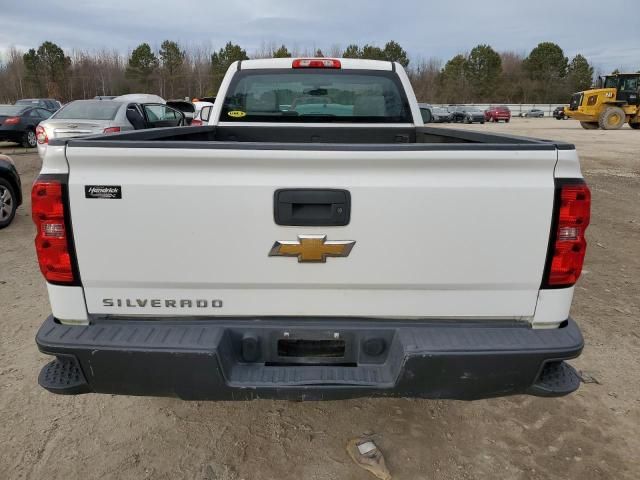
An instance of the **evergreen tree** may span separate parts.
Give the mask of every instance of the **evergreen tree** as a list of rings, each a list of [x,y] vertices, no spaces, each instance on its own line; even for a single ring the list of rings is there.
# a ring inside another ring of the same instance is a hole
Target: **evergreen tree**
[[[171,98],[175,98],[175,83],[181,72],[185,58],[185,52],[181,50],[179,46],[175,41],[165,40],[161,45],[159,55],[162,68],[163,78],[164,81],[169,83],[169,90],[165,94]]]
[[[132,79],[139,81],[142,85],[145,91],[149,91],[150,87],[150,78],[159,65],[158,59],[147,43],[143,43],[134,49],[128,61],[125,73],[126,77]]]
[[[496,87],[502,71],[502,61],[500,56],[493,48],[488,45],[477,45],[470,53],[467,58],[464,66],[465,76],[469,83],[469,87],[474,97],[478,101],[489,101],[494,100]]]
[[[214,92],[217,91],[226,72],[230,65],[235,61],[248,60],[248,57],[245,50],[238,45],[228,42],[225,47],[214,53],[211,58],[211,65],[213,76],[213,82]]]
[[[579,54],[573,58],[568,67],[568,72],[567,76],[570,89],[574,92],[584,91],[590,88],[593,82],[594,70],[585,57]]]
[[[290,52],[288,50],[285,45],[282,45],[281,47],[276,50],[273,54],[273,58],[288,58],[292,56]]]

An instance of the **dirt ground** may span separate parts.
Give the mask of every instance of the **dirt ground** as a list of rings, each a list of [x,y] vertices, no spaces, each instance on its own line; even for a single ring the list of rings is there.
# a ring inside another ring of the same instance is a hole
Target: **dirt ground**
[[[572,363],[598,382],[583,384],[577,393],[557,400],[521,396],[472,402],[387,399],[295,403],[263,400],[241,403],[186,402],[173,399],[89,395],[70,397],[52,395],[37,386],[36,375],[49,358],[37,352],[33,336],[49,311],[45,288],[33,252],[29,200],[19,211],[15,223],[0,235],[0,479],[197,479],[201,480],[306,479],[373,479],[351,462],[343,447],[349,438],[371,432],[384,453],[395,479],[640,479],[640,199],[640,133],[627,128],[608,132],[582,130],[576,122],[547,119],[514,119],[511,124],[464,126],[460,127],[571,141],[577,145],[593,196],[593,210],[585,272],[577,287],[572,314],[580,324],[587,342],[583,355]],[[26,197],[41,164],[35,153],[14,155],[23,180]]]

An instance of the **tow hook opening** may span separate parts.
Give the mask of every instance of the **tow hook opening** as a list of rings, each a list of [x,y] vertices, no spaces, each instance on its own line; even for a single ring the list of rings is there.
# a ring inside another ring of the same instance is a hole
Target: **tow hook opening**
[[[279,357],[300,358],[306,357],[319,358],[340,358],[345,356],[346,344],[344,340],[340,339],[319,340],[311,339],[279,339],[277,345],[277,352]]]

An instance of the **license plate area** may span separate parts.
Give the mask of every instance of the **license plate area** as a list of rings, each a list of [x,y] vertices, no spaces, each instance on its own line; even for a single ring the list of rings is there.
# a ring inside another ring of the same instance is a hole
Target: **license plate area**
[[[304,330],[293,329],[278,332],[272,331],[267,342],[266,363],[272,365],[357,365],[358,349],[356,339],[352,332],[344,332],[320,330]]]
[[[399,344],[394,342],[395,332],[390,329],[351,328],[346,329],[338,328],[330,329],[320,328],[316,325],[292,325],[284,328],[270,325],[266,322],[261,325],[253,325],[243,328],[230,328],[225,331],[224,338],[219,347],[223,361],[232,365],[276,367],[295,366],[319,366],[352,367],[364,365],[385,364],[393,349],[397,349]]]
[[[316,339],[285,339],[277,340],[277,353],[279,357],[292,358],[305,358],[309,357],[326,358],[344,358],[346,349],[346,344],[344,340],[340,339],[330,339],[326,340]]]

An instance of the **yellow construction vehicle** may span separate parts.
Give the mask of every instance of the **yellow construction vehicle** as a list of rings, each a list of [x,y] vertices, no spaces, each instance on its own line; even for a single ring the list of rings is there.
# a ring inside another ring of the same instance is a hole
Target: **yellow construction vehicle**
[[[576,93],[571,98],[569,106],[564,108],[564,112],[567,117],[579,120],[584,129],[600,129],[608,130],[619,129],[627,122],[631,128],[640,129],[640,73],[630,73],[628,74],[613,74],[599,79],[598,87],[594,89]]]

